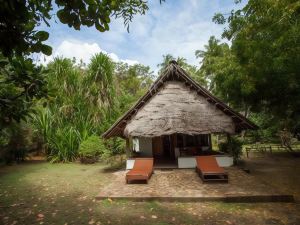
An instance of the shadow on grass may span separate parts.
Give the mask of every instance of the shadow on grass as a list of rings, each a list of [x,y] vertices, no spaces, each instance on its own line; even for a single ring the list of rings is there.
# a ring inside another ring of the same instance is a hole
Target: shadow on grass
[[[127,225],[143,224],[147,225],[154,224],[208,224],[212,225],[217,224],[267,224],[268,220],[276,221],[276,224],[282,224],[280,220],[285,220],[293,224],[299,224],[300,220],[297,214],[298,208],[291,204],[242,204],[242,207],[237,207],[237,204],[217,203],[206,204],[202,203],[161,203],[156,201],[146,202],[114,201],[108,199],[101,201],[96,201],[94,198],[95,194],[100,190],[100,186],[106,185],[108,174],[99,173],[99,167],[104,165],[56,164],[42,163],[44,164],[38,164],[19,166],[16,168],[10,168],[5,175],[1,177],[0,184],[0,224],[67,224],[106,224]],[[293,218],[289,215],[295,215]]]
[[[115,172],[121,170],[125,170],[126,168],[126,162],[122,162],[122,163],[115,164],[113,165],[109,165],[105,166],[102,170],[103,173],[110,173]]]

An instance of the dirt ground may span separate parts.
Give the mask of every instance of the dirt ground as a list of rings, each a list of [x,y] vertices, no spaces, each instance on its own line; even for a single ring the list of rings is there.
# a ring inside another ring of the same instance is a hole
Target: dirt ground
[[[246,168],[250,169],[250,173],[262,182],[266,183],[280,190],[284,193],[290,193],[294,195],[296,201],[300,201],[300,157],[292,157],[289,153],[277,152],[276,153],[270,154],[265,155],[261,154],[252,155],[248,158],[243,158]]]
[[[113,201],[109,199],[96,202],[95,197],[99,192],[100,188],[110,183],[111,172],[107,172],[103,164],[81,165],[77,163],[61,164],[50,164],[46,162],[33,163],[29,162],[18,165],[1,167],[0,172],[0,224],[14,225],[19,224],[25,225],[34,224],[75,224],[147,224],[171,225],[205,224],[209,225],[226,224],[252,224],[266,225],[279,224],[296,225],[300,224],[300,209],[299,198],[300,188],[299,184],[300,160],[284,155],[275,155],[268,157],[252,157],[246,160],[246,165],[252,174],[262,181],[279,188],[291,191],[296,195],[297,203],[224,203],[220,202],[202,203],[181,203],[145,202]]]

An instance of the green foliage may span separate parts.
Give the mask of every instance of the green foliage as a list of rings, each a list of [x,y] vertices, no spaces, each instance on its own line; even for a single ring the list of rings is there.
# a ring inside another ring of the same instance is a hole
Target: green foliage
[[[278,142],[275,137],[278,137],[278,132],[281,128],[282,127],[280,122],[282,122],[283,121],[278,121],[276,117],[260,112],[262,113],[251,113],[250,117],[253,122],[258,125],[260,129],[256,131],[253,131],[249,132],[251,135],[253,140],[250,141],[250,143],[261,142]]]
[[[50,162],[63,162],[74,161],[77,157],[78,150],[79,144],[81,140],[80,134],[77,129],[73,127],[69,127],[61,128],[63,127],[58,127],[55,132],[51,137],[49,144],[49,155]]]
[[[84,163],[88,162],[92,163],[96,161],[98,156],[100,156],[106,149],[106,147],[101,139],[97,136],[93,136],[95,135],[89,137],[80,144],[79,149],[79,156],[82,163]]]
[[[103,74],[92,73],[92,70],[84,71],[74,65],[71,60],[58,58],[48,65],[48,86],[50,94],[49,100],[46,108],[39,107],[38,113],[34,115],[34,122],[38,131],[42,134],[47,147],[47,153],[49,158],[52,162],[63,161],[72,161],[76,159],[78,155],[78,150],[80,143],[88,137],[95,133],[99,133],[102,131],[100,119],[103,117],[102,107],[105,102],[109,102],[109,96],[104,96],[100,93],[101,89],[96,87],[99,86],[107,87],[113,84],[105,84],[105,82],[113,82],[113,80],[107,80],[93,79]],[[110,72],[109,65],[113,66],[113,64],[107,56],[101,54],[97,56],[107,60],[99,61],[98,68],[105,67],[106,73]],[[98,62],[92,61],[91,64],[96,66]]]
[[[123,139],[116,137],[117,138],[112,138],[106,141],[106,145],[109,150],[112,156],[113,155],[124,154],[125,152],[125,143],[124,139]]]
[[[111,138],[105,141],[105,145],[106,147],[102,153],[101,158],[105,162],[111,166],[120,166],[120,164],[122,164],[124,159],[123,156],[125,152],[125,142],[123,139],[119,138]]]
[[[275,0],[262,0],[260,1],[250,0],[242,9],[234,10],[231,13],[223,15],[218,12],[213,19],[216,23],[228,25],[222,36],[232,42],[231,46],[211,37],[204,51],[196,51],[196,56],[201,59],[201,66],[200,70],[209,81],[209,89],[215,94],[235,108],[244,113],[244,115],[255,121],[262,128],[257,132],[251,132],[256,140],[262,139],[267,141],[273,139],[283,128],[294,132],[295,138],[299,132],[297,128],[299,119],[300,97],[300,76],[299,72],[300,58],[298,53],[300,49],[300,20],[299,13],[300,5],[298,1],[286,0],[281,1]]]
[[[47,96],[48,92],[46,86],[43,72],[40,67],[36,67],[28,57],[33,53],[42,53],[46,55],[52,55],[52,48],[44,43],[49,39],[49,33],[37,28],[43,23],[50,27],[49,21],[55,16],[61,22],[77,30],[84,26],[93,26],[101,32],[107,31],[112,18],[124,18],[124,25],[129,29],[129,23],[135,14],[143,14],[148,10],[147,2],[142,0],[101,1],[91,0],[64,1],[58,0],[54,1],[48,0],[29,0],[25,1],[15,0],[4,1],[0,0],[0,92],[0,129],[9,126],[15,121],[26,120],[36,101]],[[51,150],[61,148],[68,145],[73,150],[78,146],[78,142],[81,138],[85,138],[91,132],[88,127],[98,116],[92,113],[94,118],[84,118],[79,131],[71,129],[73,127],[60,128],[56,135],[50,135],[48,131],[43,136],[49,147],[51,144]],[[93,83],[91,90],[100,90],[102,99],[101,103],[107,103],[103,100],[107,100],[111,105],[112,101],[107,92],[113,92],[113,86],[106,86],[96,87],[100,84],[109,83],[109,80],[105,80],[97,84]],[[73,93],[79,85],[79,82],[86,82],[79,77],[78,72],[73,70],[71,75],[65,78],[65,82],[72,81],[76,82],[68,85],[68,91],[73,88]],[[54,80],[48,79],[49,87],[55,89],[53,92],[57,94],[57,88],[62,89],[64,86],[52,85],[60,79],[56,77]],[[61,139],[61,133],[66,131],[70,140],[66,142],[55,142],[55,139]],[[106,79],[110,76],[113,69],[103,68],[108,73],[102,78]],[[63,110],[77,111],[70,105],[65,105]],[[65,153],[54,159],[60,161],[68,155]],[[92,61],[96,61],[102,56],[96,56]],[[5,142],[5,137],[0,136],[1,142]],[[69,155],[66,160],[73,159],[74,156]],[[71,69],[68,67],[59,67],[63,70]],[[113,65],[110,61],[108,63],[103,67]],[[52,13],[54,8],[58,8],[56,12]],[[99,97],[99,95],[92,100],[96,101]],[[61,71],[56,71],[61,75]],[[74,94],[74,98],[79,96]],[[90,81],[85,83],[89,85]]]
[[[242,142],[238,139],[235,137],[229,137],[227,140],[227,142],[221,142],[219,145],[219,150],[226,153],[229,153],[233,158],[234,165],[236,165],[242,154]]]
[[[104,150],[106,148],[102,140],[97,136],[94,135],[87,138],[87,139],[82,142],[81,143],[79,149],[79,155],[82,157],[95,157],[101,154]]]
[[[124,19],[124,24],[129,30],[129,23],[132,19],[135,14],[144,14],[148,10],[147,1],[135,0],[127,1],[123,0],[119,1],[97,1],[93,0],[77,1],[76,2],[70,1],[65,1],[57,0],[56,3],[59,7],[61,9],[57,11],[57,16],[63,24],[68,24],[69,27],[73,27],[74,29],[79,30],[82,25],[90,27],[91,26],[95,26],[96,29],[101,32],[108,31],[110,22],[112,17]]]
[[[220,151],[224,153],[229,153],[229,151],[228,142],[220,142],[218,145],[219,152]]]
[[[33,63],[31,59],[25,59],[21,57],[16,58],[12,58],[10,61],[0,55],[1,64],[0,69],[0,129],[8,126],[15,121],[19,122],[27,117],[32,110],[31,106],[35,103],[33,102],[46,96],[47,96],[47,90],[46,85],[45,74],[41,67],[36,67]]]
[[[185,58],[181,57],[177,57],[177,59],[173,56],[170,54],[166,54],[168,55],[163,55],[163,59],[162,63],[158,64],[157,67],[160,68],[159,71],[159,75],[161,75],[165,69],[166,69],[170,62],[170,61],[175,60],[178,64],[181,67],[194,79],[201,85],[204,87],[208,86],[207,85],[207,80],[206,78],[198,67],[191,65],[187,63]]]
[[[245,83],[246,87],[237,92],[241,97],[241,101],[250,106],[252,111],[256,112],[263,111],[275,117],[279,120],[291,120],[296,121],[299,114],[300,102],[300,88],[299,72],[300,58],[298,53],[300,49],[300,21],[299,12],[300,6],[299,2],[290,0],[276,1],[278,0],[267,0],[257,1],[251,0],[242,9],[234,11],[226,18],[228,25],[223,34],[224,37],[232,41],[231,53],[236,59],[235,61],[238,65],[235,75],[240,78],[229,86],[233,88],[236,83]],[[285,127],[290,129],[290,125],[286,123]],[[217,19],[216,22],[224,22]],[[227,61],[229,66],[230,61]]]
[[[51,55],[52,51],[51,47],[44,44],[43,42],[47,40],[49,36],[48,32],[42,31],[37,31],[36,27],[40,25],[42,21],[49,25],[48,21],[51,17],[50,12],[52,9],[51,1],[45,0],[36,1],[32,0],[25,1],[12,0],[8,1],[1,1],[0,14],[1,15],[0,20],[0,49],[4,56],[11,56],[16,55],[20,56],[27,55],[34,52],[39,53],[41,52],[47,55]]]
[[[125,26],[129,29],[129,24],[132,20],[134,15],[139,14],[144,14],[148,9],[147,2],[140,0],[103,1],[89,0],[68,1],[56,0],[57,1],[43,0],[36,1],[34,0],[23,1],[15,0],[1,1],[0,14],[0,51],[6,56],[12,56],[16,54],[20,56],[27,55],[31,53],[42,53],[47,55],[51,55],[52,51],[51,47],[42,43],[49,38],[49,33],[45,31],[40,31],[36,28],[43,23],[50,27],[49,22],[55,14],[51,13],[55,4],[58,9],[56,15],[60,22],[65,24],[78,30],[83,26],[89,27],[93,26],[100,32],[108,31],[111,18],[123,18]]]
[[[106,55],[102,53],[95,55],[86,69],[76,66],[75,62],[68,59],[57,58],[47,66],[48,75],[47,80],[49,93],[49,97],[46,102],[40,101],[33,116],[33,122],[37,131],[43,139],[46,152],[50,161],[55,162],[65,162],[75,160],[79,154],[79,146],[89,137],[94,135],[99,136],[122,114],[128,109],[128,107],[142,95],[150,85],[152,73],[149,68],[142,65],[136,65],[132,66],[122,63],[115,63]],[[107,141],[103,150],[104,157],[108,158],[118,154],[124,154],[124,141],[119,139],[112,139]]]
[[[16,123],[10,124],[12,125],[1,130],[0,137],[1,137],[0,147],[1,151],[0,154],[0,160],[6,161],[4,162],[8,164],[9,164],[13,162],[19,162],[24,161],[25,158],[28,152],[31,148],[32,143],[31,142],[32,134],[29,127],[26,124],[22,123],[18,123],[14,122]]]
[[[93,56],[89,65],[88,66],[88,75],[85,80],[86,84],[92,84],[92,85],[89,89],[89,95],[95,98],[92,100],[95,101],[100,100],[100,102],[105,103],[109,105],[111,105],[114,99],[113,99],[115,95],[114,80],[114,64],[110,58],[106,55],[102,53],[100,53]]]
[[[201,59],[201,65],[200,70],[203,75],[209,82],[209,90],[214,94],[219,97],[223,100],[232,105],[237,109],[242,109],[240,110],[247,111],[248,105],[244,102],[249,98],[251,99],[252,84],[250,79],[245,80],[244,76],[244,72],[243,68],[239,65],[236,57],[231,51],[227,44],[221,43],[214,36],[209,39],[208,45],[206,45],[204,51],[196,50],[196,57]]]

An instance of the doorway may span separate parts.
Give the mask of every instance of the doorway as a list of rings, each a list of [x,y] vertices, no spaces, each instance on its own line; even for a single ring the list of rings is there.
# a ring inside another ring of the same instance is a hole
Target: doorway
[[[170,135],[165,135],[167,136],[163,136],[163,158],[172,158],[171,156],[172,144]]]
[[[177,159],[176,161],[174,150],[173,135],[163,135],[165,136],[156,137],[152,139],[153,152],[154,162],[156,168],[177,168]]]

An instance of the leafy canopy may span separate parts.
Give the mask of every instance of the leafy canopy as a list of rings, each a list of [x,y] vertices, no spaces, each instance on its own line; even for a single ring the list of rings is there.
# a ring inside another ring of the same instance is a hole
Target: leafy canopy
[[[283,119],[294,118],[299,115],[300,103],[300,57],[299,53],[300,47],[300,2],[292,0],[262,0],[260,1],[250,0],[243,9],[232,11],[231,15],[227,18],[223,15],[217,14],[214,19],[216,22],[223,23],[227,21],[228,25],[223,34],[224,37],[232,41],[232,52],[238,60],[238,64],[243,68],[242,82],[251,82],[251,87],[247,90],[252,97],[245,100],[251,104],[253,110],[258,110],[265,109],[271,114]]]
[[[300,2],[292,0],[249,0],[243,8],[237,10],[233,10],[228,14],[217,13],[212,20],[219,24],[227,24],[222,36],[232,42],[231,46],[220,42],[212,36],[204,51],[197,51],[196,54],[201,60],[201,71],[209,81],[209,85],[211,90],[220,97],[237,108],[244,112],[246,116],[251,112],[250,117],[257,121],[261,127],[265,129],[263,136],[269,137],[271,131],[274,136],[274,129],[286,129],[294,131],[295,137],[299,137],[300,105],[300,57],[299,53],[300,47]],[[235,1],[238,3],[242,1]]]
[[[85,68],[81,68],[73,60],[62,58],[55,58],[54,61],[48,64],[47,69],[46,84],[50,94],[45,106],[44,101],[38,101],[36,105],[37,112],[33,114],[33,124],[45,144],[45,149],[49,160],[53,162],[63,162],[75,160],[79,155],[84,156],[80,145],[92,136],[98,136],[92,139],[99,139],[100,135],[138,99],[148,88],[152,81],[151,77],[153,73],[150,68],[139,64],[130,66],[124,63],[114,63],[106,54],[100,53],[94,55],[89,65]],[[124,141],[119,139],[113,139],[105,143],[105,155],[108,156],[124,152]]]
[[[45,44],[49,37],[49,33],[38,28],[43,23],[50,27],[50,20],[55,19],[77,30],[84,26],[90,27],[93,26],[100,32],[108,31],[110,22],[112,18],[123,18],[125,26],[129,29],[129,23],[135,14],[143,14],[148,10],[147,1],[141,0],[74,0],[70,1],[56,0],[0,0],[0,77],[1,81],[0,86],[1,88],[0,97],[1,120],[0,129],[4,124],[8,125],[12,121],[20,121],[30,114],[34,100],[47,96],[45,81],[41,66],[36,66],[30,58],[31,53],[41,53],[48,55],[52,55],[52,47]],[[101,87],[107,92],[110,87]],[[100,93],[104,95],[108,93]]]
[[[32,112],[31,107],[34,103],[34,101],[42,98],[47,96],[47,92],[45,76],[45,72],[41,67],[37,67],[33,64],[31,59],[17,58],[19,59],[14,58],[9,62],[7,59],[0,56],[0,124],[0,128],[6,127],[14,121],[20,122],[21,119],[25,120],[28,113]]]
[[[75,0],[69,1],[57,0],[53,1],[49,0],[9,0],[11,1],[1,0],[0,15],[0,49],[4,56],[11,56],[15,54],[20,55],[34,53],[41,53],[48,55],[52,54],[52,48],[44,43],[49,37],[49,33],[45,31],[38,31],[37,27],[43,23],[50,27],[49,21],[53,18],[57,18],[62,23],[79,31],[82,26],[93,26],[100,32],[108,31],[111,18],[123,18],[125,26],[129,29],[129,23],[135,14],[144,14],[148,9],[147,2],[143,0],[101,0]]]

